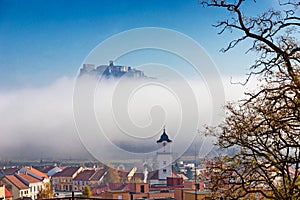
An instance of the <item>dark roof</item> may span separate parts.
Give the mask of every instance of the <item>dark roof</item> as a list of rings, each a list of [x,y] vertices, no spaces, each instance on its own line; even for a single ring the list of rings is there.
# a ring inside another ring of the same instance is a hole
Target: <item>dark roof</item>
[[[157,140],[157,143],[160,143],[164,141],[168,142],[172,142],[172,139],[171,141],[165,131],[165,128],[163,132],[163,133],[160,138],[161,139]]]
[[[153,171],[149,172],[148,176],[148,180],[157,180],[158,178],[158,170]]]
[[[122,178],[127,178],[129,172],[119,170],[118,173],[118,175]]]
[[[54,175],[52,176],[55,177],[70,177],[74,175],[80,168],[81,167],[66,167],[66,168],[62,170],[63,171],[57,173]]]
[[[97,181],[101,179],[106,172],[106,170],[104,169],[100,169],[96,170],[96,171],[93,175],[90,180],[95,181]]]
[[[6,175],[13,175],[14,174],[22,168],[20,167],[12,167],[10,168],[2,169],[3,174]]]
[[[133,176],[133,179],[137,180],[136,179],[144,180],[144,173],[140,172],[136,172]]]
[[[41,172],[46,173],[46,174],[52,169],[56,167],[55,165],[46,165],[42,166],[34,166],[32,167],[40,171]]]
[[[94,174],[96,172],[94,168],[93,170],[85,170],[79,173],[74,179],[74,181],[89,181],[90,179]]]

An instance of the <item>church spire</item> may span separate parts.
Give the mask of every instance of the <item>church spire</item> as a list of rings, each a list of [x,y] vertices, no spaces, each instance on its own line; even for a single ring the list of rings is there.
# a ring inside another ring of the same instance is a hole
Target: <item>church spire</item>
[[[165,125],[163,129],[163,134],[161,136],[159,140],[157,140],[157,143],[165,142],[164,141],[169,143],[173,141],[171,139],[170,141],[168,134],[167,136],[165,129]]]

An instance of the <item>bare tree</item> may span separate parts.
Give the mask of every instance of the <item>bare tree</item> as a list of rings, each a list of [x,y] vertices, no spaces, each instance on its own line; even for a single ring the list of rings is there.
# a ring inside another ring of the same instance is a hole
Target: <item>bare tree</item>
[[[230,13],[231,18],[223,20],[213,26],[221,28],[220,34],[227,30],[231,31],[235,30],[240,31],[242,35],[241,37],[230,42],[228,46],[220,51],[225,52],[233,48],[241,42],[247,39],[253,39],[253,44],[249,51],[255,51],[261,54],[259,57],[251,68],[252,70],[250,76],[254,74],[262,74],[277,70],[283,73],[287,73],[292,81],[294,81],[299,90],[300,86],[299,78],[296,73],[300,60],[300,50],[298,38],[299,38],[300,17],[295,14],[300,5],[299,0],[292,0],[285,2],[278,2],[282,6],[282,10],[269,9],[260,15],[254,17],[252,16],[244,16],[243,12],[240,8],[245,1],[245,0],[232,1],[218,0],[213,0],[209,1],[203,1],[201,4],[208,7],[217,7],[225,9]]]
[[[300,52],[299,37],[300,19],[296,14],[300,5],[299,1],[279,1],[280,10],[270,9],[257,16],[245,16],[242,8],[245,1],[241,0],[235,1],[213,0],[201,2],[205,6],[222,8],[230,13],[231,18],[220,21],[215,26],[221,28],[220,34],[227,30],[232,31],[236,30],[241,32],[242,36],[230,42],[222,51],[225,52],[235,47],[241,42],[247,39],[253,39],[253,44],[248,50],[257,52],[259,56],[251,68],[251,72],[246,82],[254,75],[259,78],[260,86],[256,92],[247,93],[247,97],[241,101],[227,104],[226,108],[226,117],[223,123],[215,128],[209,128],[210,133],[218,137],[218,145],[222,148],[236,147],[235,154],[220,157],[212,170],[212,178],[215,194],[234,199],[253,199],[257,198],[274,199],[300,199],[300,86]],[[254,1],[257,6],[260,5]]]
[[[254,194],[269,199],[300,199],[299,181],[300,173],[300,123],[299,106],[300,102],[296,97],[296,93],[291,90],[289,86],[284,84],[284,82],[280,82],[281,86],[272,87],[270,84],[257,95],[241,102],[228,104],[226,107],[227,116],[225,120],[218,128],[211,131],[218,137],[218,145],[222,148],[237,147],[235,155],[223,156],[213,170],[212,176],[214,183],[216,192],[221,192],[227,196],[238,199],[243,197],[246,198],[252,198]]]

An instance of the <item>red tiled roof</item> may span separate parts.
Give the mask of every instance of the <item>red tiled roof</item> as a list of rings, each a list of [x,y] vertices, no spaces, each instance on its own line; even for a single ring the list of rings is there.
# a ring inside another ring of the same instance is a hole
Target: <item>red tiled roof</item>
[[[18,174],[15,176],[18,176],[25,180],[26,181],[28,181],[30,183],[35,183],[40,182],[42,181],[28,174]]]
[[[8,175],[3,178],[5,178],[14,185],[18,188],[21,189],[26,189],[30,188],[26,185],[14,175]]]
[[[34,174],[35,174],[40,177],[44,178],[48,178],[47,174],[44,173],[32,167],[25,167],[26,169],[30,171]]]
[[[68,167],[64,168],[61,172],[59,172],[52,176],[55,177],[70,177],[74,175],[80,168],[81,167]]]
[[[124,189],[127,185],[128,184],[118,183],[109,183],[108,185],[110,190],[124,190]]]
[[[103,184],[101,184],[97,187],[93,188],[92,193],[92,194],[96,196],[97,195],[109,190],[110,190],[108,186],[109,185]]]
[[[9,190],[6,188],[5,189],[5,198],[13,197]]]

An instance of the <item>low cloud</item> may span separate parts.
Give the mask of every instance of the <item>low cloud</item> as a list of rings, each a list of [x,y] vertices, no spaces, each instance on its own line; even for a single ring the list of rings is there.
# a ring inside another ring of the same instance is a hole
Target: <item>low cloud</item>
[[[0,131],[1,138],[0,153],[0,159],[28,159],[51,158],[55,159],[64,158],[92,158],[82,143],[80,137],[88,133],[77,133],[73,112],[73,91],[75,82],[73,78],[63,77],[46,87],[38,88],[29,88],[0,92],[0,118],[1,122]],[[130,99],[117,99],[115,103],[118,104],[125,100],[128,107],[130,119],[137,126],[141,128],[146,127],[156,119],[162,117],[154,114],[164,111],[166,115],[164,121],[160,125],[166,124],[167,130],[172,138],[176,138],[176,134],[182,134],[184,133],[176,133],[180,120],[180,101],[173,96],[171,91],[158,85],[150,87],[150,86],[136,91]],[[115,98],[114,92],[115,88],[110,81],[100,87],[99,93],[95,95],[95,100],[100,103],[95,106],[95,115],[97,119],[106,124],[104,130],[109,133],[110,140],[115,140],[116,144],[120,144],[126,147],[126,137],[122,137],[115,125],[109,123],[115,123],[116,118],[111,117],[111,112],[112,98]],[[199,127],[208,122],[212,111],[211,98],[205,84],[200,81],[190,81],[189,83],[195,94],[198,105],[199,121]],[[229,78],[225,77],[223,80],[226,100],[234,100],[241,97],[245,88],[240,85],[231,85]],[[135,136],[153,139],[154,144],[158,138],[156,134],[140,133],[131,133]],[[159,135],[161,131],[161,126],[154,129]],[[150,144],[146,142],[141,145],[135,144],[137,147]],[[184,134],[197,134],[189,132]],[[150,145],[149,149],[154,150]],[[161,111],[159,107],[164,108]],[[256,85],[252,83],[249,85]]]

